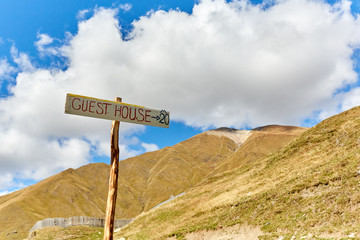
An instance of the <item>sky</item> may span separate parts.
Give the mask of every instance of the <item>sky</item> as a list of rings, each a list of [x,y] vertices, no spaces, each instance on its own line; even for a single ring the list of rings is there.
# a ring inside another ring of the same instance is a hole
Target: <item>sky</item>
[[[331,116],[356,106],[360,105],[360,0],[258,0],[254,1],[236,0],[231,1],[211,0],[156,0],[152,1],[62,0],[0,0],[0,196],[23,188],[69,168],[76,168],[90,163],[101,162],[109,163],[111,121],[64,114],[65,96],[70,93],[110,100],[120,96],[125,103],[141,105],[154,109],[165,109],[169,111],[171,120],[169,129],[125,123],[120,123],[120,158],[124,159],[175,144],[206,130],[221,127],[247,129],[270,124],[296,125],[310,127]]]

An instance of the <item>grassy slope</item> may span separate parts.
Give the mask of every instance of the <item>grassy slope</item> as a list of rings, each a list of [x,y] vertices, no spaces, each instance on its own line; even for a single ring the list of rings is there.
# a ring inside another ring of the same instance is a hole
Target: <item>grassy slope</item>
[[[198,184],[206,176],[220,171],[219,166],[232,168],[239,163],[230,159],[233,155],[238,153],[236,144],[228,138],[211,135],[204,133],[187,140],[172,147],[168,147],[155,152],[148,153],[129,159],[120,162],[119,187],[116,214],[116,218],[129,218],[149,209],[173,195],[181,193]],[[97,217],[104,217],[109,166],[105,164],[91,164],[75,170],[71,169],[54,176],[30,187],[0,198],[0,239],[18,239],[26,236],[28,231],[36,221],[50,217],[90,216]],[[288,129],[284,131],[265,129],[265,131],[253,133],[254,137],[244,145],[246,151],[241,151],[247,156],[246,150],[253,161],[283,146],[288,141],[297,135]],[[5,234],[15,230],[19,231],[17,235],[5,237]],[[302,131],[304,129],[293,128]]]
[[[277,239],[284,235],[288,240],[292,235],[301,236],[309,234],[317,235],[324,234],[337,234],[344,237],[351,233],[360,236],[360,197],[359,186],[360,176],[359,172],[360,162],[360,107],[358,107],[328,119],[307,131],[280,151],[266,158],[249,162],[232,171],[221,174],[210,178],[193,188],[186,194],[171,202],[141,215],[131,224],[123,229],[117,236],[125,236],[129,239],[158,239],[173,236],[183,238],[187,233],[205,229],[216,229],[237,224],[246,224],[260,227],[265,233],[263,239]]]
[[[200,134],[174,146],[165,148],[155,152],[149,153],[121,162],[120,169],[120,175],[124,182],[128,183],[128,189],[133,189],[139,192],[137,201],[141,207],[140,211],[134,212],[134,216],[153,207],[163,201],[169,199],[170,195],[177,195],[185,191],[196,184],[225,159],[234,152],[235,148],[234,142],[228,138],[212,136],[205,134]],[[119,196],[128,195],[126,188],[119,187]],[[120,201],[126,209],[127,204],[126,201]]]
[[[109,170],[108,164],[93,164],[84,169],[84,167],[76,170],[70,169],[49,178],[29,187],[0,198],[0,239],[20,239],[28,235],[28,231],[37,221],[45,218],[54,217],[87,216],[102,217],[104,210],[102,209],[105,204],[106,191],[105,188],[97,187],[101,182],[106,183]],[[96,169],[96,178],[91,175],[87,176],[82,174],[83,171],[88,171],[88,169]],[[18,233],[14,235],[6,236],[6,233],[11,233],[16,230]]]
[[[131,218],[163,201],[168,199],[170,195],[176,195],[196,184],[236,149],[233,141],[227,138],[201,134],[188,140],[171,147],[125,160],[120,162],[119,187],[116,211],[116,218]],[[49,178],[37,184],[5,196],[0,196],[0,239],[20,239],[27,236],[29,229],[39,220],[51,217],[62,217],[81,216],[104,217],[108,185],[109,165],[102,163],[88,165],[75,170],[70,169]],[[6,236],[7,233],[11,233],[17,231],[15,235]]]
[[[36,234],[31,236],[31,240],[54,240],[58,239],[77,240],[102,240],[103,238],[103,228],[92,227],[84,226],[75,226],[66,228],[55,227],[51,227],[44,229],[41,231],[36,231]]]
[[[263,158],[276,151],[283,147],[291,141],[297,137],[303,132],[308,128],[287,126],[272,125],[261,127],[261,128],[254,129],[252,134],[242,146],[230,157],[222,164],[213,171],[210,176],[213,176],[217,174],[237,168],[241,166],[246,165],[258,159]]]

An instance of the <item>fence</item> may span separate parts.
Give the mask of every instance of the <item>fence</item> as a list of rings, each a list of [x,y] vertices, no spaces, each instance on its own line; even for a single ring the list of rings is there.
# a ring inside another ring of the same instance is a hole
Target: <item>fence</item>
[[[39,221],[31,228],[30,233],[36,230],[41,229],[47,227],[52,227],[56,226],[61,227],[68,227],[72,226],[83,225],[97,227],[104,227],[104,225],[105,219],[101,218],[88,217],[78,216],[74,216],[76,217],[62,218],[49,218]],[[130,223],[133,219],[119,219],[114,221],[114,228],[119,228],[124,226]]]

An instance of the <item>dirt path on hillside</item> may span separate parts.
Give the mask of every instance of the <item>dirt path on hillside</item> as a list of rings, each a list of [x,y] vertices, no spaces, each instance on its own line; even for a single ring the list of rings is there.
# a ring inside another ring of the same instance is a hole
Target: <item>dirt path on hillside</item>
[[[186,240],[258,240],[258,237],[264,233],[258,228],[246,226],[242,226],[236,225],[234,226],[220,229],[212,231],[201,231],[193,233],[187,234],[185,235]],[[168,238],[168,240],[172,240],[176,239],[175,237],[173,238]]]

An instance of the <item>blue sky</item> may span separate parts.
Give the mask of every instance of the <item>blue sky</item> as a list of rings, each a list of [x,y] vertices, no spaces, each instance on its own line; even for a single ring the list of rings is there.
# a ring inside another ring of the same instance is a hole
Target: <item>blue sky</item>
[[[170,111],[172,121],[169,129],[121,124],[121,159],[173,145],[205,130],[222,126],[246,129],[269,124],[278,124],[311,126],[328,117],[360,104],[359,57],[360,35],[360,1],[310,0],[258,1],[183,1],[138,1],[52,0],[16,0],[12,1],[0,0],[0,194],[10,192],[36,182],[70,167],[75,168],[92,162],[109,161],[109,147],[110,121],[64,115],[63,109],[67,92],[111,100],[116,96],[122,97],[124,102],[142,105],[157,109],[164,108]]]
[[[22,0],[8,1],[2,0],[0,3],[1,11],[0,22],[1,36],[5,44],[0,50],[1,56],[6,56],[10,57],[9,46],[15,43],[18,49],[29,53],[35,58],[37,53],[34,44],[37,39],[37,32],[46,33],[53,37],[60,40],[64,38],[65,32],[76,33],[78,23],[77,16],[79,11],[88,9],[91,12],[86,16],[90,17],[94,8],[104,7],[109,8],[116,7],[122,4],[131,4],[131,9],[118,15],[122,25],[127,28],[131,27],[131,22],[146,14],[150,10],[164,9],[165,10],[178,8],[190,13],[195,1],[183,1],[179,0],[175,1],[111,1],[80,0],[76,1],[67,0],[63,1],[59,0],[46,1],[42,0],[31,0],[33,1]]]

